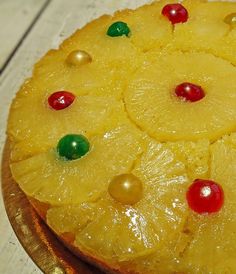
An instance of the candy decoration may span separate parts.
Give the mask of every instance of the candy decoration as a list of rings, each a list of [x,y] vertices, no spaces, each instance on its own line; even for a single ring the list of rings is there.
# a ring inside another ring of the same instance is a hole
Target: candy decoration
[[[59,91],[52,94],[48,97],[48,103],[52,109],[53,108],[55,110],[61,110],[66,108],[70,106],[73,102],[75,98],[75,97],[72,93],[65,91]]]
[[[107,32],[107,35],[112,37],[116,37],[126,35],[127,37],[129,36],[131,31],[130,30],[130,29],[126,23],[119,21],[114,23],[109,27],[109,28]]]
[[[189,17],[188,14],[188,12],[183,5],[177,3],[175,4],[167,4],[162,10],[162,14],[167,17],[172,24],[183,23],[187,21]]]
[[[189,188],[186,195],[188,204],[191,209],[196,212],[200,214],[209,213],[213,213],[217,212],[222,208],[224,200],[224,193],[222,187],[214,181],[208,180],[196,179]]]
[[[132,205],[138,202],[142,197],[143,188],[142,183],[139,178],[138,178],[132,174],[123,174],[115,177],[113,179],[110,183],[108,189],[108,191],[111,197],[115,200],[123,204],[127,204]]]
[[[92,58],[86,51],[80,50],[73,50],[68,56],[66,60],[67,64],[75,66],[79,66],[87,64],[91,62],[92,62]]]
[[[229,25],[231,26],[229,27],[236,27],[236,13],[232,13],[228,15],[227,15],[224,20],[225,23]]]
[[[185,100],[192,102],[195,102],[200,100],[205,97],[205,95],[204,91],[201,86],[196,85],[191,83],[186,82],[181,84],[176,87],[175,92],[176,96],[181,97]]]
[[[89,142],[85,136],[81,135],[71,134],[69,134],[62,137],[58,143],[57,148],[58,154],[62,157],[66,158],[68,160],[74,160],[80,158],[86,154],[87,154],[90,148],[90,146]]]

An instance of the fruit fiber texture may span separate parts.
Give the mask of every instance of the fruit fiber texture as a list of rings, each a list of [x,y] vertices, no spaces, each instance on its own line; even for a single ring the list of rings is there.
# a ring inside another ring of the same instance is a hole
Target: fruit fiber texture
[[[173,24],[161,13],[164,5],[177,2],[171,0],[156,2],[137,9],[118,12],[113,16],[104,16],[90,23],[67,39],[57,50],[50,50],[35,66],[32,78],[25,81],[12,104],[9,117],[7,133],[11,143],[11,169],[14,179],[29,198],[35,200],[34,205],[50,228],[75,252],[91,262],[116,273],[159,274],[181,273],[196,274],[210,273],[215,274],[236,273],[236,101],[236,26],[225,21],[226,16],[236,12],[236,3],[196,1],[187,0],[181,2],[188,12],[188,20],[183,23]],[[196,178],[216,181],[224,190],[224,205],[218,212],[211,214],[199,214],[190,209],[185,196],[189,187]],[[110,195],[108,189],[113,179],[122,174],[130,174],[143,183],[136,203],[128,204],[117,201],[114,197],[119,196],[122,202],[122,195]],[[57,148],[59,140],[69,134],[83,135],[90,143],[83,156],[75,160],[68,160],[59,156]],[[204,89],[204,98],[192,103],[175,95],[175,88],[183,83],[191,83]],[[49,96],[58,91],[71,92],[75,98],[69,106],[58,110],[52,108],[48,103]],[[86,61],[76,58],[72,65],[66,61],[71,53],[78,50],[88,53]],[[113,25],[112,36],[108,35],[108,29],[114,22],[123,22],[127,25],[119,24],[119,34],[126,25],[131,32],[119,36]]]

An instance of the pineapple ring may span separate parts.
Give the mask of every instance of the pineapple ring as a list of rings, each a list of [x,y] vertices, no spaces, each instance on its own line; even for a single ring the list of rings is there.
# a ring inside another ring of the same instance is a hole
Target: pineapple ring
[[[76,96],[76,99],[70,107],[60,111],[53,110],[45,103],[48,95],[36,95],[33,93],[25,95],[20,92],[12,106],[12,111],[14,110],[18,115],[11,114],[8,125],[8,134],[12,140],[14,138],[14,145],[12,149],[11,158],[11,162],[17,162],[47,151],[52,148],[56,147],[57,143],[61,137],[67,134],[76,132],[85,135],[89,138],[97,134],[97,135],[114,128],[119,125],[127,121],[122,103],[113,98],[90,96]],[[32,119],[26,118],[30,116],[34,111],[34,118]],[[78,117],[77,119],[70,117]],[[47,121],[46,123],[41,121]]]
[[[211,145],[211,159],[210,163],[211,167],[211,171],[210,178],[217,182],[220,182],[224,190],[225,198],[225,204],[222,210],[217,214],[213,214],[207,218],[204,216],[194,214],[189,220],[186,229],[191,230],[194,236],[182,260],[183,265],[188,269],[194,269],[205,270],[204,273],[234,273],[236,268],[235,253],[236,255],[236,245],[232,244],[236,242],[236,234],[232,232],[236,231],[236,224],[235,220],[236,216],[235,204],[236,194],[235,189],[236,167],[236,133],[234,133],[229,136],[226,136]]]
[[[149,255],[160,250],[165,250],[166,243],[173,241],[181,233],[188,213],[186,209],[184,186],[187,186],[188,179],[185,173],[185,166],[175,158],[171,150],[153,140],[148,139],[148,144],[147,151],[142,154],[139,162],[135,163],[132,172],[144,181],[144,197],[136,204],[132,206],[127,205],[125,206],[115,201],[105,192],[101,195],[99,200],[92,202],[85,201],[81,204],[61,206],[49,210],[47,216],[47,221],[51,228],[59,234],[71,232],[75,235],[75,245],[81,250],[94,254],[97,258],[102,257],[107,260],[114,260],[125,261]],[[109,225],[109,235],[106,233],[108,220],[113,220]],[[119,236],[123,239],[122,243],[118,241]]]
[[[154,138],[159,141],[194,140],[205,138],[213,141],[225,134],[233,132],[236,128],[235,120],[236,114],[236,69],[233,65],[226,61],[210,54],[198,52],[194,53],[189,53],[176,52],[162,54],[148,53],[148,59],[153,61],[148,63],[138,70],[131,79],[125,92],[125,98],[126,108],[131,119],[135,123],[144,131]],[[205,97],[197,102],[191,102],[183,101],[174,94],[175,87],[184,82],[190,82],[201,86],[205,92]]]
[[[195,50],[209,53],[222,58],[235,65],[236,65],[236,57],[235,53],[236,43],[236,30],[224,21],[224,18],[236,10],[234,0],[224,1],[223,5],[218,0],[214,3],[208,3],[207,1],[197,0],[185,0],[183,4],[189,12],[190,16],[189,20],[187,24],[179,24],[175,25],[173,41],[170,46],[172,50],[190,51]]]
[[[143,146],[139,132],[127,125],[118,127],[112,130],[94,137],[90,139],[91,144],[91,148],[85,157],[72,161],[67,161],[59,158],[54,149],[49,150],[24,160],[11,164],[11,168],[12,174],[21,188],[28,196],[33,197],[41,202],[47,203],[52,205],[71,204],[81,203],[85,201],[93,201],[99,198],[103,192],[107,190],[107,185],[110,179],[120,173],[128,173],[138,155],[142,152]],[[96,168],[97,164],[99,167],[99,172]],[[114,149],[116,153],[114,156]]]

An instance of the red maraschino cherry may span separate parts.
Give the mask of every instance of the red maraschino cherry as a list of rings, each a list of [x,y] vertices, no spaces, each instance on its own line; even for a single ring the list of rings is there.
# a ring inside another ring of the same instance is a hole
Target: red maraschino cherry
[[[179,97],[181,97],[186,100],[191,102],[195,102],[200,100],[205,97],[205,95],[204,91],[201,86],[196,85],[191,83],[186,82],[177,86],[175,90],[175,94]]]
[[[75,97],[72,93],[65,91],[59,91],[50,95],[48,99],[48,103],[52,109],[53,108],[55,110],[61,110],[66,108],[70,106],[73,102],[75,98]]]
[[[162,14],[167,17],[172,24],[183,23],[187,21],[189,16],[188,17],[188,12],[184,6],[178,3],[174,4],[167,4],[162,10]]]
[[[215,182],[210,180],[196,179],[189,188],[186,195],[187,201],[190,208],[194,211],[200,214],[209,213],[213,213],[217,212],[222,208],[224,201],[224,193],[222,188],[219,184]]]

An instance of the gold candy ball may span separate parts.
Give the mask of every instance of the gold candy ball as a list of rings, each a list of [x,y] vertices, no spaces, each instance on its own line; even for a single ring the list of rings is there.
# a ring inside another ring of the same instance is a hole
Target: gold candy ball
[[[67,63],[74,66],[78,66],[87,64],[91,62],[92,62],[92,58],[86,51],[80,50],[73,50],[68,56],[66,60]]]
[[[224,20],[224,22],[232,27],[236,27],[236,13],[232,13],[228,15],[227,15]]]
[[[132,205],[138,202],[142,197],[143,191],[143,187],[142,183],[139,178],[132,174],[123,174],[115,177],[113,179],[110,183],[108,189],[108,191],[111,197],[117,201],[123,204],[127,204]]]

